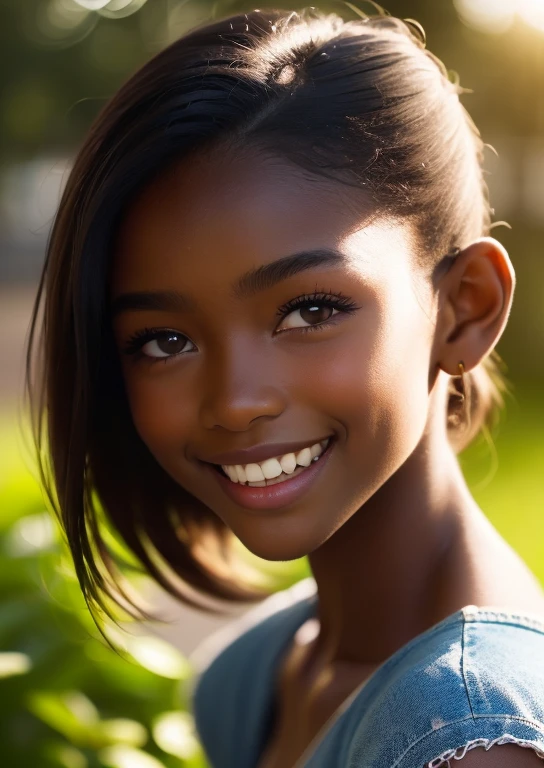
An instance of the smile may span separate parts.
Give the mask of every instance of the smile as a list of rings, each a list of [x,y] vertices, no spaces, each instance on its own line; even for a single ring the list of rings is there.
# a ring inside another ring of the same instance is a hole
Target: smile
[[[221,465],[221,469],[232,482],[248,485],[252,487],[263,487],[286,481],[290,477],[296,476],[313,462],[317,462],[328,446],[330,438],[328,438],[304,448],[296,453],[289,453],[267,459],[261,462],[242,465]]]
[[[312,486],[324,469],[332,452],[335,441],[332,436],[321,442],[303,449],[296,454],[288,454],[291,458],[285,463],[289,470],[293,463],[293,456],[296,460],[295,467],[291,472],[285,472],[281,462],[284,456],[256,464],[245,465],[246,475],[245,483],[239,479],[238,470],[239,465],[234,465],[235,475],[232,465],[219,465],[208,463],[204,464],[228,496],[240,506],[251,509],[271,509],[284,507],[296,501]],[[262,471],[262,465],[267,465],[263,470],[277,472],[277,467],[267,464],[276,461],[281,471],[274,477],[267,477],[254,481],[246,479],[255,471],[254,467]],[[231,479],[224,468],[230,469],[234,479]],[[299,455],[301,460],[299,465]]]

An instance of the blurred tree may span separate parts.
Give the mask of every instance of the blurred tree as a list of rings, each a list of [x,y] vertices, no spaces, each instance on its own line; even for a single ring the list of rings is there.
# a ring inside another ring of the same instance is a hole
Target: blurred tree
[[[101,106],[130,74],[156,52],[187,29],[207,19],[253,8],[253,4],[239,0],[157,0],[127,4],[125,0],[96,11],[87,10],[94,4],[87,0],[0,0],[0,95],[3,116],[0,126],[0,143],[3,163],[53,151],[63,151],[77,144],[89,123]],[[475,90],[479,98],[465,97],[465,103],[484,132],[530,135],[541,132],[544,112],[544,34],[521,23],[501,34],[487,34],[467,28],[460,20],[452,1],[436,3],[429,0],[390,0],[383,5],[392,14],[412,17],[421,22],[426,30],[429,47],[460,75],[462,84]],[[354,18],[355,14],[345,2],[324,2],[320,7]],[[360,10],[372,12],[371,3],[360,2]],[[304,3],[290,3],[290,8],[302,8]],[[125,15],[130,4],[135,12]]]
[[[4,167],[39,156],[72,156],[93,118],[116,90],[139,66],[187,30],[206,20],[254,8],[247,0],[109,0],[0,0],[0,162]],[[391,14],[417,19],[426,31],[429,49],[438,55],[449,69],[457,73],[462,86],[475,92],[462,95],[462,101],[474,119],[484,139],[499,151],[498,163],[489,148],[486,158],[492,205],[496,208],[495,219],[507,219],[514,230],[494,229],[493,233],[509,249],[518,277],[517,297],[500,349],[505,360],[523,373],[544,377],[544,327],[540,291],[542,268],[539,245],[544,225],[544,180],[544,132],[544,28],[539,30],[518,19],[508,30],[492,34],[472,29],[462,22],[456,8],[462,0],[384,0],[384,6]],[[347,18],[358,17],[351,4],[338,0],[327,0],[318,7],[340,13]],[[373,13],[373,3],[361,0],[358,8]],[[307,3],[278,3],[282,7],[299,9]]]

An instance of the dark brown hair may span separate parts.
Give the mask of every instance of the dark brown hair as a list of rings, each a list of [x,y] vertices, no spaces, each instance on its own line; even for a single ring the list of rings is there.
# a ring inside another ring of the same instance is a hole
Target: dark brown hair
[[[101,519],[104,515],[155,579],[184,602],[208,610],[206,595],[233,601],[253,600],[269,593],[245,577],[233,547],[234,536],[220,518],[172,480],[156,462],[135,430],[130,414],[110,322],[107,295],[108,271],[115,234],[124,212],[141,189],[170,164],[199,149],[227,141],[243,147],[249,144],[274,152],[311,171],[363,189],[374,202],[377,211],[409,219],[421,239],[420,258],[431,276],[449,267],[459,250],[490,230],[490,208],[482,171],[483,141],[458,96],[465,90],[450,80],[443,63],[428,51],[419,25],[383,14],[348,21],[310,9],[299,13],[278,10],[254,11],[224,19],[194,30],[164,49],[126,82],[97,117],[77,155],[54,222],[33,318],[28,354],[28,376],[42,480],[64,528],[80,583],[90,608],[107,610],[110,598],[134,607],[105,539]],[[492,418],[502,404],[500,358],[493,353],[466,377],[471,386],[471,430],[461,430],[456,420],[457,388],[453,380],[446,418],[455,449],[460,452]],[[43,354],[37,378],[32,364],[34,348]],[[37,337],[43,310],[42,337]]]

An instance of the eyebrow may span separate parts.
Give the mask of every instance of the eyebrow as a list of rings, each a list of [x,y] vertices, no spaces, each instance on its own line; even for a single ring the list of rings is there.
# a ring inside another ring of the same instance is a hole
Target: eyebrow
[[[325,248],[315,250],[298,252],[244,273],[231,288],[231,295],[237,299],[245,299],[264,291],[285,280],[301,272],[325,266],[341,266],[347,263],[346,255],[335,249]],[[148,310],[171,311],[194,309],[195,303],[187,296],[174,291],[159,290],[127,293],[114,298],[111,307],[112,317],[127,311],[144,311]]]

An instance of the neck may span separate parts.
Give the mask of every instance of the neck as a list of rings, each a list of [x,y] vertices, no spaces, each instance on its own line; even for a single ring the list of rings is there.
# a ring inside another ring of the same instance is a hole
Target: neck
[[[402,467],[331,537],[308,557],[317,584],[319,600],[318,620],[320,628],[314,653],[325,663],[346,662],[366,665],[380,664],[408,641],[448,615],[470,601],[462,591],[455,598],[456,558],[469,519],[482,514],[469,492],[456,456],[444,437],[440,447],[424,439]]]

